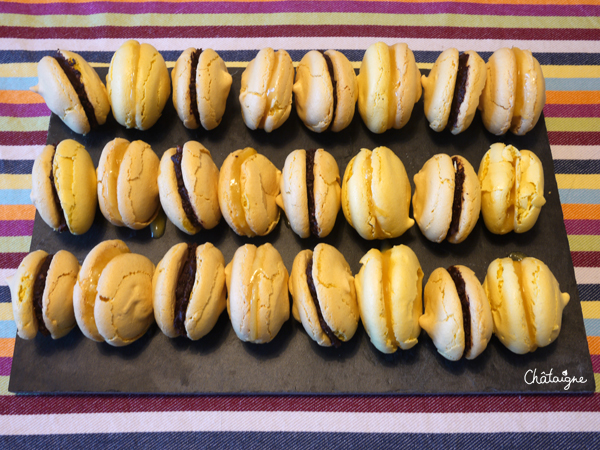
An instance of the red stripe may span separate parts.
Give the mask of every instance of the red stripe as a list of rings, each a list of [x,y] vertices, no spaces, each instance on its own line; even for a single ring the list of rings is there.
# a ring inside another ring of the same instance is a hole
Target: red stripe
[[[548,131],[548,137],[551,145],[600,145],[600,132],[570,132]]]
[[[0,132],[0,145],[43,145],[46,143],[47,135],[47,131],[18,132]]]
[[[482,395],[474,396],[329,396],[135,396],[101,396],[97,395],[75,396],[0,396],[0,414],[44,414],[138,412],[181,411],[300,411],[333,412],[439,413],[460,412],[533,412],[568,411],[600,411],[600,394],[588,395],[549,395],[511,396],[507,395],[489,396]]]
[[[575,105],[569,104],[546,104],[543,111],[545,117],[600,117],[600,104],[579,104]]]
[[[28,253],[13,252],[9,253],[0,253],[0,269],[10,269],[17,268],[21,262],[25,257]]]
[[[571,255],[574,267],[600,267],[600,252],[588,251],[571,251]]]
[[[600,355],[591,355],[591,360],[594,373],[600,373]]]
[[[567,234],[572,235],[600,235],[600,220],[564,220]]]
[[[584,29],[556,29],[447,27],[348,25],[271,25],[265,26],[258,25],[254,26],[183,26],[161,27],[154,26],[142,27],[101,26],[92,29],[76,27],[16,27],[4,26],[0,27],[0,37],[32,39],[97,39],[104,38],[121,39],[134,38],[138,39],[151,38],[179,38],[183,36],[194,38],[209,37],[218,38],[273,37],[328,37],[343,36],[405,38],[484,39],[507,40],[513,39],[526,40],[600,40],[600,28]]]

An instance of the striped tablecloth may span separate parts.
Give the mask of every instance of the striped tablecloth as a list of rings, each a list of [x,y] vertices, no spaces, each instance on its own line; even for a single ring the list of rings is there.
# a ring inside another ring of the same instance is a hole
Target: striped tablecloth
[[[45,143],[50,113],[40,97],[27,90],[36,83],[36,62],[58,47],[78,52],[96,67],[108,66],[112,54],[124,40],[133,38],[155,45],[171,67],[181,51],[190,46],[216,49],[230,67],[242,67],[264,46],[287,49],[296,63],[308,49],[341,49],[357,67],[366,48],[378,40],[409,43],[421,68],[429,68],[443,48],[476,49],[484,59],[503,45],[531,49],[542,65],[548,90],[545,114],[565,220],[578,284],[597,386],[600,382],[600,7],[597,0],[510,0],[489,4],[483,0],[315,1],[173,1],[17,0],[13,2],[1,0],[0,7],[0,393],[0,447],[104,448],[128,445],[138,447],[259,448],[396,448],[400,445],[474,447],[507,445],[545,448],[600,447],[600,395],[586,396],[324,397],[282,396],[13,396],[7,390],[16,333],[6,281],[29,249],[35,211],[29,200],[32,162]]]

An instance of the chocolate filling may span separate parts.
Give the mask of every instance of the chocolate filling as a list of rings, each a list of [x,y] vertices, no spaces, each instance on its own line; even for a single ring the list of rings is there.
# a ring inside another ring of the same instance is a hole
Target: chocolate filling
[[[465,348],[462,356],[466,355],[470,350],[472,346],[471,319],[469,304],[469,299],[466,293],[465,286],[465,282],[459,269],[455,266],[450,266],[448,271],[456,287],[460,299],[463,317],[463,324],[465,340]]]
[[[447,236],[452,236],[457,233],[459,229],[460,219],[462,208],[462,199],[465,177],[464,167],[461,162],[457,157],[453,157],[452,159],[455,170],[455,184],[452,208],[452,217]]]
[[[183,154],[183,150],[181,146],[177,146],[175,154],[171,156],[171,160],[173,161],[177,184],[178,191],[181,198],[183,208],[187,218],[191,222],[192,226],[198,229],[203,228],[192,206],[187,189],[184,185],[181,166]]]
[[[88,97],[81,79],[81,74],[78,70],[74,68],[75,64],[75,59],[68,60],[58,49],[56,55],[54,57],[67,77],[79,98],[81,104],[83,108],[91,129],[94,129],[98,127],[98,123],[95,115],[94,108]]]
[[[52,189],[53,197],[59,211],[59,225],[57,229],[58,232],[63,232],[68,230],[68,228],[64,214],[64,210],[62,208],[55,184],[52,166],[51,168],[49,177]],[[54,155],[53,158],[54,160]]]
[[[307,191],[308,207],[310,231],[313,235],[318,236],[319,230],[315,214],[314,182],[314,161],[316,150],[314,149],[306,150],[306,181]]]
[[[325,321],[323,317],[313,280],[312,273],[313,262],[311,257],[307,265],[306,272],[307,281],[310,293],[313,301],[316,308],[319,321],[321,327],[324,333],[328,336],[332,343],[334,347],[339,348],[341,344],[341,342],[335,335],[331,329]]]
[[[202,51],[201,49],[195,49],[191,55],[191,69],[189,86],[190,96],[190,111],[196,120],[199,125],[200,123],[200,119],[198,107],[197,102],[196,79],[197,67],[200,55],[201,55]]]
[[[334,122],[336,117],[337,105],[338,100],[337,97],[337,82],[334,76],[334,71],[333,64],[329,56],[323,51],[321,51],[326,61],[328,70],[332,84],[333,94],[333,109],[332,118],[328,128],[331,128]]]
[[[460,109],[465,97],[468,78],[468,68],[467,66],[469,55],[464,53],[459,56],[459,63],[455,87],[447,128],[453,128],[456,126]]]
[[[185,321],[186,312],[189,304],[190,297],[194,283],[197,269],[196,262],[196,254],[197,244],[193,243],[188,245],[187,255],[178,278],[175,295],[174,318],[174,328],[180,336],[186,336]]]
[[[54,255],[52,253],[46,257],[39,270],[34,281],[33,292],[33,305],[34,311],[38,324],[38,328],[42,335],[46,336],[50,335],[43,319],[43,293],[45,288],[48,271]]]

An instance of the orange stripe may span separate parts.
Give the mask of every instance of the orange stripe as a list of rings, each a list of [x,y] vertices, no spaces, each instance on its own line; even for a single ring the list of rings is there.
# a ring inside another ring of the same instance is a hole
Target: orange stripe
[[[547,104],[600,104],[600,91],[546,91]]]
[[[15,338],[0,338],[0,357],[13,357],[15,342]]]
[[[563,215],[565,220],[576,220],[580,219],[595,220],[600,220],[600,205],[596,204],[562,204]]]
[[[600,337],[594,336],[589,336],[587,337],[589,349],[591,355],[596,355],[600,354]]]
[[[32,205],[0,205],[0,220],[34,220],[36,208]]]
[[[491,2],[487,0],[390,0],[400,3],[443,3],[447,2],[466,3],[497,4],[518,4],[541,5],[593,5],[597,4],[597,0],[506,0],[495,2]],[[28,3],[32,4],[41,3],[47,4],[52,3],[83,3],[101,1],[107,1],[117,3],[140,3],[148,0],[64,0],[60,1],[52,0],[0,0],[0,3],[5,2]],[[180,3],[195,2],[198,0],[153,0],[159,2]],[[246,2],[249,0],[225,0],[231,3]],[[282,0],[252,0],[258,2],[273,2]],[[375,3],[380,0],[356,0],[361,1]],[[224,0],[202,0],[205,2],[220,2]],[[315,0],[318,1],[329,1],[327,0]]]
[[[8,90],[0,90],[0,103],[16,104],[35,103],[44,103],[44,100],[42,96],[36,93],[30,91]]]

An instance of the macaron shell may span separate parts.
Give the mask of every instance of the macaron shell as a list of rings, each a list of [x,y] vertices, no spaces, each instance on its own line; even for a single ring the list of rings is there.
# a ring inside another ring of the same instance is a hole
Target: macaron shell
[[[158,176],[159,159],[148,143],[141,141],[134,141],[129,146],[120,165],[117,183],[117,192],[118,208],[124,224],[128,227],[134,229],[142,229],[151,223],[157,215],[160,204],[157,180]]]
[[[136,91],[133,82],[137,77],[138,67],[140,60],[140,43],[134,40],[128,40],[113,54],[106,79],[107,90],[112,109],[113,115],[118,123],[128,128],[132,128],[136,126]]]
[[[424,290],[424,300],[425,312],[419,319],[419,324],[429,335],[440,354],[451,361],[458,361],[464,353],[465,343],[462,308],[455,284],[445,268],[437,268],[430,276]]]
[[[459,110],[455,126],[450,129],[451,133],[455,135],[460,133],[467,129],[473,121],[480,99],[480,97],[485,85],[487,72],[484,60],[474,51],[469,50],[464,53],[469,55],[467,65],[468,75],[464,98]]]
[[[512,49],[516,58],[517,76],[514,114],[511,122],[510,131],[518,135],[524,135],[534,127],[538,121],[545,103],[546,98],[545,89],[545,80],[539,63],[529,50],[523,50],[513,47]]]
[[[415,104],[420,98],[422,93],[422,88],[420,79],[421,75],[416,63],[413,53],[405,43],[397,43],[390,47],[390,63],[392,80],[390,97],[396,101],[389,101],[389,111],[390,115],[388,125],[398,130],[407,124]]]
[[[511,49],[505,48],[501,48],[492,54],[486,65],[486,82],[480,98],[479,108],[482,114],[482,118],[484,125],[489,132],[496,135],[501,135],[507,132],[511,123],[515,105],[515,95],[517,83],[517,70],[515,54]]]
[[[232,78],[228,71],[224,61],[215,51],[209,48],[202,52],[199,59],[196,74],[197,103],[201,125],[207,130],[212,130],[220,124],[225,111],[227,98],[232,84]]]
[[[73,292],[73,305],[75,318],[80,329],[85,336],[95,341],[100,342],[104,340],[98,331],[96,324],[94,313],[95,303],[97,292],[98,281],[102,272],[108,263],[115,257],[124,253],[129,253],[129,249],[123,241],[119,240],[104,241],[97,245],[89,252],[84,261],[79,272]]]
[[[346,128],[351,122],[354,116],[358,94],[358,89],[357,78],[353,66],[343,53],[333,50],[329,50],[324,53],[330,58],[333,66],[334,78],[336,85],[337,104],[333,121],[330,125],[329,129],[334,132],[340,131]]]
[[[447,240],[452,243],[459,243],[465,240],[474,228],[479,218],[481,207],[481,188],[478,177],[472,165],[464,158],[455,154],[452,158],[458,158],[463,166],[465,178],[463,182],[461,215],[460,214],[458,231],[452,235],[447,235]]]
[[[428,160],[419,172],[414,176],[415,190],[413,198],[413,210],[415,219],[423,235],[430,241],[439,243],[445,239],[452,220],[452,210],[455,186],[455,173],[451,157],[445,154],[437,154]]]
[[[350,267],[342,254],[333,246],[322,243],[316,246],[313,253],[313,261],[312,272],[313,280],[323,318],[334,334],[343,342],[348,341],[355,334],[360,316],[356,295],[354,280]]]
[[[313,170],[314,172],[314,182],[313,189],[315,204],[315,217],[319,231],[318,237],[325,237],[330,234],[335,224],[337,216],[339,212],[341,203],[341,192],[339,168],[335,159],[331,154],[322,149],[317,149],[315,154]]]
[[[187,129],[197,129],[200,125],[191,112],[191,97],[189,88],[191,76],[191,55],[197,49],[190,47],[179,56],[171,73],[171,78],[173,90],[173,104],[178,115]]]
[[[95,304],[95,315],[99,333],[103,336],[106,342],[114,346],[122,346],[130,344],[144,335],[154,320],[152,301],[152,281],[154,270],[154,266],[148,258],[138,254],[126,253],[113,258],[108,264],[102,273],[98,282],[98,292]]]
[[[292,229],[296,234],[302,238],[306,238],[310,236],[310,230],[308,208],[308,203],[306,181],[306,150],[300,149],[291,152],[286,158],[280,182],[280,194],[276,199],[278,206],[284,209],[286,215]]]
[[[209,242],[198,247],[196,251],[197,268],[194,285],[191,293],[185,319],[185,326],[188,338],[195,340],[202,338],[212,330],[221,314],[226,309],[226,290],[224,258],[220,250]]]
[[[93,223],[97,203],[96,180],[96,171],[91,158],[84,146],[73,140],[68,139],[60,142],[57,147],[53,161],[53,170],[55,185],[67,225],[71,233],[77,235],[87,232]]]
[[[13,314],[17,329],[17,335],[23,339],[34,339],[38,331],[38,324],[33,305],[33,289],[36,277],[42,264],[49,254],[41,249],[28,254],[21,262],[16,272],[11,276],[7,278],[8,283],[11,293],[11,299]]]
[[[519,151],[521,156],[518,166],[518,173],[516,173],[516,211],[514,217],[514,231],[517,233],[522,233],[531,229],[535,224],[539,216],[542,207],[546,202],[544,195],[544,175],[542,163],[534,153],[528,150]]]
[[[333,117],[333,85],[325,58],[320,52],[313,50],[305,54],[301,60],[296,70],[296,76],[293,91],[295,98],[296,111],[299,117],[308,128],[313,131],[319,133],[325,131],[329,126]]]
[[[117,189],[119,169],[130,142],[121,138],[117,138],[107,143],[101,154],[97,170],[97,196],[100,209],[105,218],[111,223],[116,226],[125,226],[118,208]]]
[[[55,200],[50,180],[50,176],[52,172],[53,159],[55,152],[55,147],[51,145],[47,145],[35,160],[32,169],[32,187],[30,195],[31,201],[46,224],[55,230],[59,229],[62,212]]]
[[[263,117],[261,126],[266,132],[270,132],[281,126],[288,118],[290,114],[292,106],[292,91],[294,79],[294,69],[292,59],[286,50],[278,50],[274,56],[274,68],[269,81],[269,86],[267,92],[267,109]]]
[[[382,42],[378,42],[368,47],[363,57],[357,79],[358,89],[358,109],[362,119],[369,130],[374,133],[382,133],[391,127],[388,123],[389,109],[389,92],[391,67],[390,62],[390,51],[387,45]]]
[[[242,204],[242,193],[240,181],[241,166],[244,161],[257,153],[255,149],[248,147],[247,148],[234,151],[227,156],[220,169],[218,188],[218,198],[220,209],[226,221],[236,234],[251,237],[256,235],[248,225],[245,216],[244,208]]]
[[[77,278],[80,267],[78,262],[74,255],[64,250],[60,250],[54,256],[48,270],[45,287],[42,298],[42,314],[45,325],[54,340],[66,335],[76,324],[73,305],[73,291]]]
[[[450,112],[455,86],[459,60],[459,54],[457,48],[449,48],[440,54],[433,66],[428,76],[423,75],[421,78],[424,94],[424,102],[425,114],[429,122],[431,128],[435,131],[441,131],[446,127]]]

